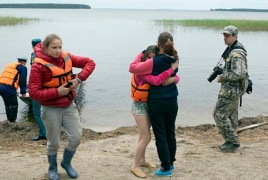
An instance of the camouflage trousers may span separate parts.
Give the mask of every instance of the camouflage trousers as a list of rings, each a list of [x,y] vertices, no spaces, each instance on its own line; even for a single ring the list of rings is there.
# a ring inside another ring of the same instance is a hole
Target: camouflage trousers
[[[233,98],[229,98],[222,96],[219,95],[219,97],[213,112],[213,116],[217,127],[225,140],[225,142],[230,142],[236,144],[240,144],[239,141],[237,134],[236,129],[238,125],[238,110],[239,100],[241,96],[242,95],[238,95],[231,97]]]

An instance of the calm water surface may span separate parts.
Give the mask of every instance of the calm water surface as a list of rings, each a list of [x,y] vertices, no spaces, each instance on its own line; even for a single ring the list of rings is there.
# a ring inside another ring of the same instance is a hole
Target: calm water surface
[[[84,126],[97,131],[112,129],[122,126],[128,126],[136,124],[130,111],[131,107],[130,88],[130,74],[128,70],[128,66],[135,56],[149,45],[156,43],[157,37],[162,31],[168,31],[173,34],[176,47],[180,56],[180,63],[179,74],[182,81],[178,84],[179,94],[179,110],[177,120],[177,125],[195,125],[207,123],[214,123],[211,113],[216,102],[220,84],[214,82],[210,83],[206,80],[219,59],[225,47],[220,30],[173,26],[168,27],[154,24],[152,20],[157,19],[259,19],[268,20],[268,13],[238,12],[188,11],[130,10],[104,10],[100,9],[82,10],[64,10],[0,9],[0,15],[7,15],[21,17],[41,18],[41,20],[29,24],[13,26],[0,26],[0,70],[9,62],[15,61],[17,57],[22,56],[30,57],[31,49],[30,39],[38,37],[44,39],[47,34],[54,33],[61,36],[64,50],[69,51],[76,55],[87,56],[95,60],[97,66],[93,73],[80,89],[78,102],[81,109],[81,118]],[[246,47],[248,54],[249,74],[254,83],[253,94],[243,96],[243,104],[239,111],[239,117],[263,115],[267,115],[268,97],[267,89],[268,68],[267,53],[268,45],[268,32],[261,32],[241,31],[238,38]],[[25,120],[26,104],[19,100],[19,120]],[[0,102],[0,120],[6,120],[3,102]]]

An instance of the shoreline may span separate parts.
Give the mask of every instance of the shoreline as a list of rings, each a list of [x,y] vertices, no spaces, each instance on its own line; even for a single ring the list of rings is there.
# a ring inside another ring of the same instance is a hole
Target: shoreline
[[[219,150],[218,145],[222,144],[223,140],[215,125],[207,124],[191,127],[176,127],[176,133],[177,145],[176,160],[174,163],[175,168],[172,172],[172,177],[167,179],[174,180],[180,179],[187,180],[195,179],[202,180],[229,179],[243,180],[260,179],[267,179],[268,175],[267,159],[268,147],[268,138],[267,136],[268,124],[248,130],[243,131],[238,135],[242,145],[236,152],[224,153]],[[111,131],[102,133],[93,131],[89,129],[83,129],[82,141],[73,159],[72,164],[79,174],[78,180],[97,180],[95,179],[108,180],[114,179],[121,180],[137,180],[138,178],[131,173],[130,169],[134,161],[134,155],[138,133],[136,126],[130,127],[121,127]],[[30,141],[30,136],[35,134],[37,130],[37,126],[30,122],[12,123],[5,121],[0,123],[0,155],[0,174],[1,180],[25,179],[40,180],[47,179],[48,174],[47,171],[48,165],[46,151],[46,140],[36,141]],[[143,172],[147,175],[147,180],[162,180],[162,177],[157,177],[153,174],[159,167],[159,161],[155,145],[153,133],[151,133],[152,139],[148,145],[146,151],[146,157],[147,161],[158,165],[158,168],[142,168]],[[58,151],[58,171],[61,179],[65,180],[70,179],[66,173],[59,165],[62,159],[63,152],[67,139],[66,133],[62,132],[61,146]],[[239,128],[262,122],[268,122],[268,116],[256,116],[258,117],[240,118]]]
[[[131,125],[113,126],[93,126],[85,125],[88,123],[85,123],[81,122],[82,128],[84,130],[89,130],[96,133],[107,133],[115,131],[119,129],[130,128],[135,128],[137,127],[136,124]],[[200,126],[212,126],[216,127],[215,123],[198,123],[200,124],[190,125],[176,124],[176,129],[179,128],[196,128]],[[25,126],[25,124],[29,123],[29,126],[32,126],[38,133],[38,129],[37,124],[36,124],[34,119],[30,119],[32,120],[22,121],[20,121],[13,124],[15,124]],[[238,120],[240,121],[246,119],[265,119],[266,117],[268,122],[268,115],[257,115],[259,116],[251,117],[243,117]],[[0,126],[2,126],[4,122],[8,123],[8,121],[6,120],[0,120]],[[264,122],[261,120],[259,123],[259,121],[255,121],[254,120],[255,124],[260,123]],[[247,125],[251,125],[253,124],[249,124]],[[134,119],[133,120],[134,122]],[[152,130],[152,127],[151,128]]]

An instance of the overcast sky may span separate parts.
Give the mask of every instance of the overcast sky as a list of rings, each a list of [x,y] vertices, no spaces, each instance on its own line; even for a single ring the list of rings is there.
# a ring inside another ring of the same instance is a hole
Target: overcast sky
[[[206,10],[218,8],[243,8],[264,9],[268,9],[268,0],[0,0],[0,3],[70,3],[85,4],[89,5],[93,8],[124,8],[147,9],[171,9],[192,10]]]

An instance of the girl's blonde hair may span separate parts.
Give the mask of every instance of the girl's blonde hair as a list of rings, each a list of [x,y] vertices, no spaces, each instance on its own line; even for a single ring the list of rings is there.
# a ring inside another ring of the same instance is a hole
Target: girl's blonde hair
[[[50,43],[56,39],[60,40],[62,42],[61,38],[57,35],[55,34],[49,34],[49,36],[48,34],[42,43],[42,44],[45,49],[47,49]]]

